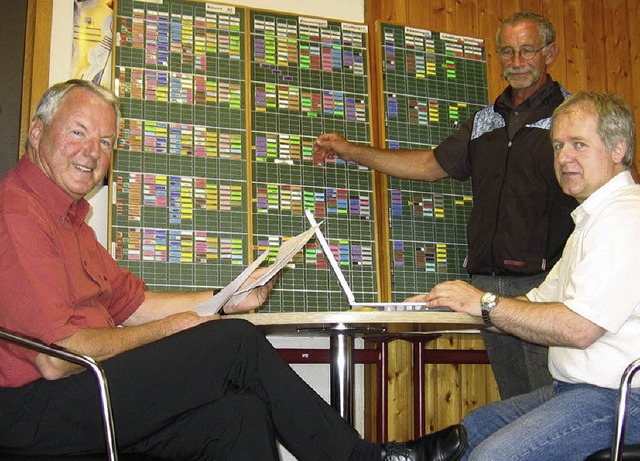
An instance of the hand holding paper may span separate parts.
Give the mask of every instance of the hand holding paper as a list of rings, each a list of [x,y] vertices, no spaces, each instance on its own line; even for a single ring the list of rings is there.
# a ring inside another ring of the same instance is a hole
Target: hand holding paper
[[[264,267],[258,267],[247,279],[237,292],[232,295],[224,306],[226,313],[240,313],[259,308],[265,302],[269,295],[278,278],[280,271],[274,271],[274,265]]]
[[[274,276],[279,273],[304,246],[313,235],[319,224],[316,224],[304,232],[285,241],[279,249],[275,263],[263,268],[259,268],[260,264],[267,258],[269,252],[265,251],[234,280],[209,300],[195,308],[196,313],[204,316],[216,313],[225,306],[238,306],[242,308],[238,312],[254,309],[263,302],[275,281]],[[272,281],[265,293],[258,293],[265,296],[256,306],[240,306],[244,299],[254,290]]]

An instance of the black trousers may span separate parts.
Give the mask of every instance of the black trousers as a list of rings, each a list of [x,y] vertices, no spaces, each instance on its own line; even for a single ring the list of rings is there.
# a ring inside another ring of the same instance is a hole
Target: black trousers
[[[278,459],[275,442],[276,436],[286,448],[300,460],[347,460],[361,437],[349,424],[292,370],[256,327],[242,320],[221,320],[209,322],[117,356],[103,363],[110,386],[118,445],[121,452],[141,452],[160,457],[183,460],[237,460],[266,461]],[[0,446],[27,454],[87,453],[105,451],[97,387],[91,374],[84,372],[61,380],[51,381],[40,380],[20,388],[0,388]]]

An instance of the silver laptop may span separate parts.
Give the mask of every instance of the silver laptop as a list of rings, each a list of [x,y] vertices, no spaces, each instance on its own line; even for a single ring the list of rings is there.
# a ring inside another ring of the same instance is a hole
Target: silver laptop
[[[427,307],[426,303],[422,302],[411,303],[407,302],[357,302],[355,296],[344,275],[319,225],[315,230],[316,237],[323,250],[331,268],[335,274],[339,282],[341,288],[346,296],[351,308],[355,309],[360,308],[373,308],[385,311],[451,311],[446,307]],[[315,218],[310,210],[305,209],[306,216],[312,227],[317,225]]]

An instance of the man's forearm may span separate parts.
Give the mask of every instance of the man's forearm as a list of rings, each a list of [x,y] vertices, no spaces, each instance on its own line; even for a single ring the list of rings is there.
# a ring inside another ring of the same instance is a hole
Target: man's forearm
[[[351,157],[356,163],[363,165],[380,172],[396,177],[406,179],[432,181],[438,180],[448,176],[436,160],[432,150],[409,150],[381,149],[364,146],[357,146]]]
[[[511,298],[503,298],[491,313],[491,320],[494,326],[505,332],[530,342],[550,346],[557,346],[585,348],[592,344],[595,340],[604,334],[604,330],[571,310],[561,303],[540,303]]]
[[[81,354],[89,356],[98,361],[102,361],[113,357],[117,355],[163,338],[175,333],[207,321],[193,312],[187,312],[170,316],[166,318],[141,325],[118,328],[88,328],[79,330],[69,337],[59,340],[56,344]],[[35,362],[36,366],[46,379],[59,379],[81,371],[82,367],[40,353]]]
[[[183,312],[193,311],[195,307],[201,304],[210,298],[214,294],[215,290],[205,290],[207,291],[187,292],[168,292],[146,291],[144,300],[140,307],[122,324],[126,326],[133,326],[140,325],[165,318],[171,315]]]

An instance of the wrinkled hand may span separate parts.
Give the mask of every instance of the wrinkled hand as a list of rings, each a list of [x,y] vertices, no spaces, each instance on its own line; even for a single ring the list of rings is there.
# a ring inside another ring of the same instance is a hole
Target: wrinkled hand
[[[238,303],[234,305],[226,305],[224,308],[225,313],[229,314],[246,312],[258,308],[265,302],[269,295],[278,278],[280,273],[276,273],[266,284],[254,288]],[[241,288],[252,284],[257,280],[261,278],[264,273],[271,269],[271,265],[266,267],[259,267],[246,279]]]
[[[338,157],[346,160],[350,160],[350,153],[354,146],[353,144],[337,133],[326,133],[317,137],[313,144],[314,154],[318,155],[322,155],[322,157],[331,159]]]
[[[418,294],[407,299],[407,302],[427,302],[428,307],[444,306],[458,312],[465,312],[471,315],[481,317],[481,312],[480,299],[483,293],[482,291],[463,281],[457,280],[440,283],[434,286],[429,293]]]

